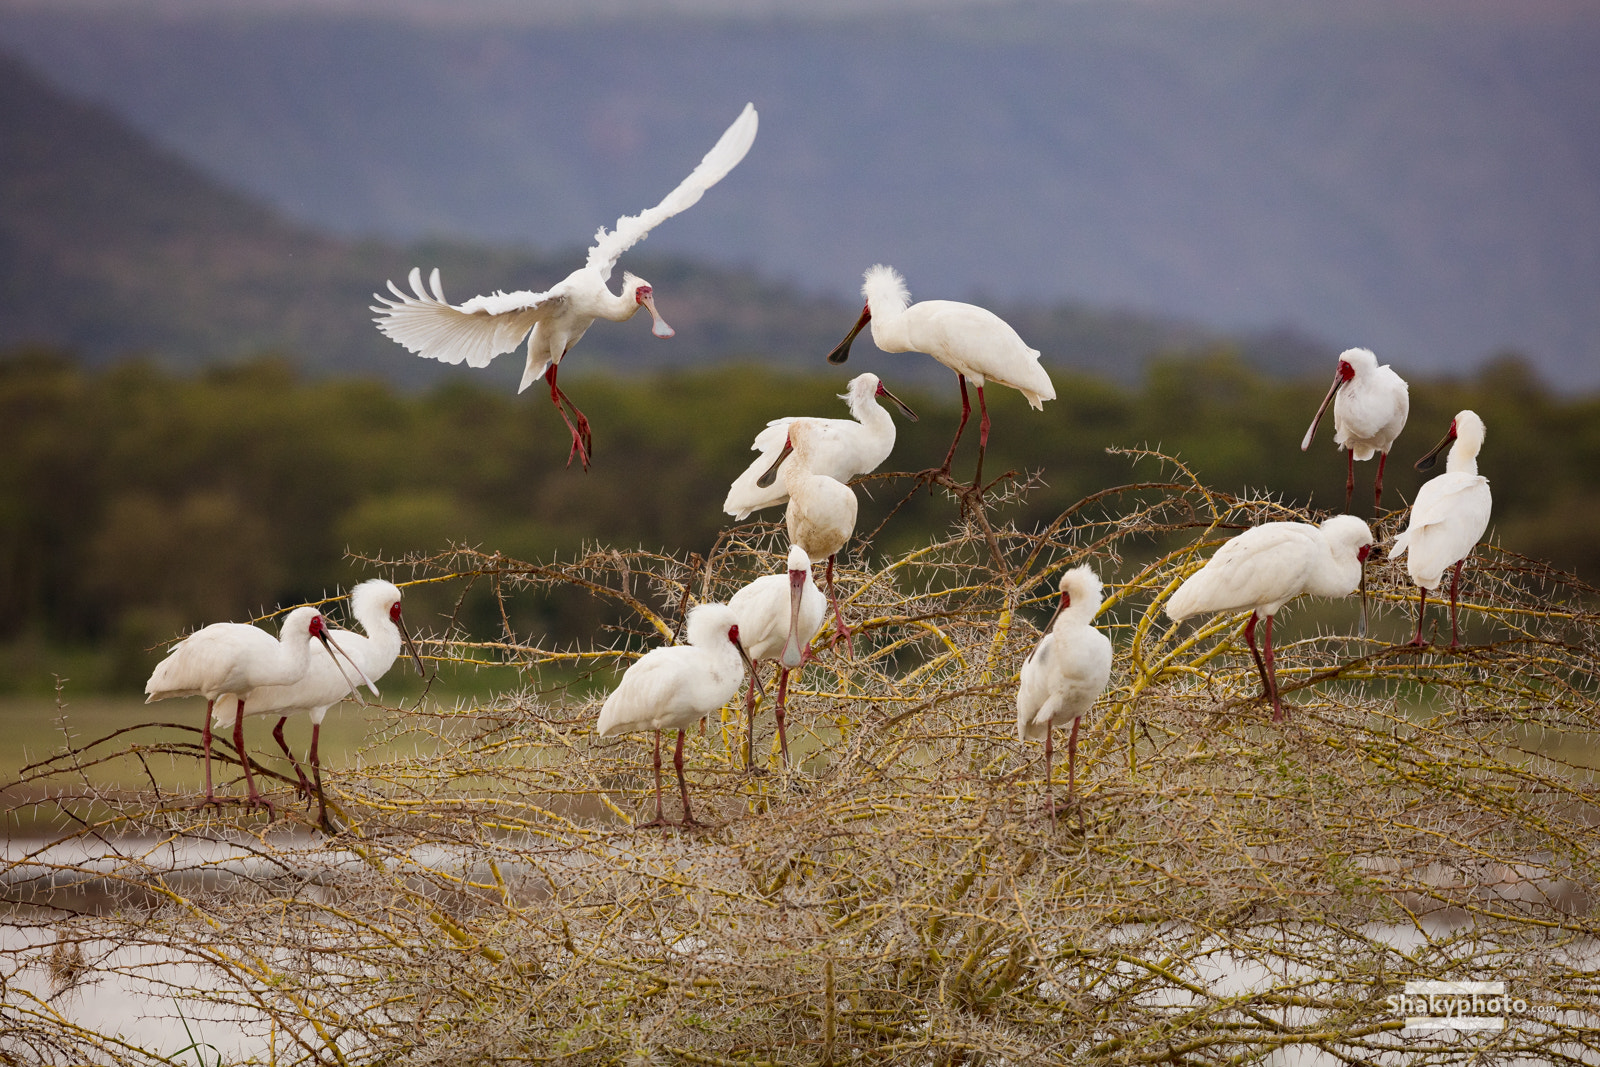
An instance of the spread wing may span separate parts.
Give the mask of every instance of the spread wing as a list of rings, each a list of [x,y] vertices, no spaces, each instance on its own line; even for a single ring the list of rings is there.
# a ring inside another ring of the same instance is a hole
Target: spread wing
[[[524,291],[477,297],[460,306],[449,305],[442,292],[439,269],[435,268],[429,277],[429,289],[423,288],[420,270],[413,267],[408,278],[413,291],[410,295],[388,282],[396,300],[374,293],[380,304],[371,307],[379,330],[417,355],[447,363],[483,367],[499,354],[514,351],[534,325],[556,312],[564,298],[558,288],[542,293]]]
[[[686,179],[657,205],[636,215],[619,218],[615,229],[609,232],[602,226],[597,233],[596,242],[589,251],[586,265],[598,271],[602,280],[609,279],[612,268],[623,253],[645,237],[654,226],[696,204],[705,191],[717,183],[742,160],[753,142],[757,131],[758,117],[752,104],[748,104],[739,116]]]

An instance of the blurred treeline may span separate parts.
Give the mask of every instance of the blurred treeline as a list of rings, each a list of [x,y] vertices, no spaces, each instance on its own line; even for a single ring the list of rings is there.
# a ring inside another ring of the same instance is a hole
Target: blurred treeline
[[[138,360],[91,371],[63,353],[27,350],[0,357],[0,689],[48,688],[52,673],[72,674],[75,689],[137,690],[162,642],[208,621],[249,619],[270,607],[328,595],[375,573],[359,556],[427,555],[461,543],[531,561],[571,553],[587,543],[706,552],[729,521],[720,508],[729,482],[753,457],[749,443],[767,420],[791,413],[846,417],[839,399],[848,375],[784,376],[746,365],[625,378],[563,374],[564,386],[593,422],[597,457],[590,472],[564,468],[568,435],[542,389],[517,396],[463,371],[458,381],[415,395],[374,380],[310,380],[273,357],[183,377]],[[1053,368],[1059,400],[1034,413],[1008,388],[988,390],[994,423],[986,472],[1040,471],[1046,483],[1015,517],[1023,524],[1047,520],[1087,493],[1161,474],[1105,449],[1148,444],[1182,456],[1212,488],[1261,489],[1330,509],[1342,506],[1345,465],[1326,422],[1308,454],[1297,446],[1328,381],[1283,381],[1251,372],[1232,350],[1218,349],[1155,360],[1134,389]],[[1593,581],[1600,565],[1600,397],[1555,397],[1510,355],[1459,382],[1412,382],[1412,415],[1388,468],[1386,503],[1399,507],[1424,479],[1409,464],[1441,437],[1454,411],[1472,406],[1489,426],[1481,465],[1496,493],[1492,534],[1511,549],[1549,559]],[[916,470],[940,461],[960,412],[955,381],[931,391],[896,382],[897,358],[861,353],[848,372],[875,371],[923,417],[900,425],[899,444],[885,469]],[[521,606],[511,620],[526,635],[564,641],[599,623],[598,607],[574,600]],[[955,516],[950,501],[921,493],[894,518],[871,551],[885,553],[925,540]],[[412,625],[431,630],[453,605],[453,591],[417,589],[407,599]],[[910,486],[874,481],[856,528],[870,531]],[[486,598],[462,622],[485,637],[499,631],[498,613]],[[1355,514],[1370,516],[1373,463],[1358,464]],[[970,476],[977,434],[975,411],[954,470]],[[755,517],[782,521],[777,508]]]

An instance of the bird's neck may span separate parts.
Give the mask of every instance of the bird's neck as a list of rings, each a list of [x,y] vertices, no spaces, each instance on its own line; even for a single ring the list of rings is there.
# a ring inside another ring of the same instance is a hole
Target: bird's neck
[[[1474,443],[1458,438],[1452,446],[1447,459],[1446,469],[1448,473],[1460,473],[1475,477],[1478,473],[1476,458],[1477,454],[1477,447]]]

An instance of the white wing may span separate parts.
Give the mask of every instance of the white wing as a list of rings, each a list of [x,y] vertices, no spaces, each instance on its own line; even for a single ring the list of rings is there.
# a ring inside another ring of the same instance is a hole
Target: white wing
[[[417,355],[452,364],[464,362],[473,367],[486,367],[497,355],[514,351],[534,325],[556,311],[563,295],[555,289],[542,293],[520,292],[477,297],[458,307],[448,304],[442,292],[439,269],[435,268],[429,278],[431,293],[423,288],[420,270],[414,267],[408,276],[414,294],[407,294],[390,282],[389,287],[398,299],[373,294],[380,304],[371,307],[379,330]]]
[[[1169,600],[1164,610],[1176,622],[1199,613],[1230,612],[1280,604],[1303,592],[1306,574],[1317,551],[1327,551],[1316,527],[1294,522],[1273,522],[1247,530],[1221,547],[1200,571],[1190,576]]]
[[[647,235],[654,226],[696,204],[705,191],[716,184],[742,160],[753,142],[757,132],[758,116],[752,104],[748,104],[739,116],[686,179],[657,205],[636,215],[620,217],[613,232],[601,227],[596,234],[596,242],[589,251],[586,265],[598,271],[602,280],[608,279],[613,267],[622,254]]]
[[[775,478],[771,486],[764,488],[757,485],[758,480],[771,467],[787,440],[788,429],[795,417],[786,417],[769,422],[766,428],[757,435],[751,448],[761,453],[734,481],[724,503],[724,512],[740,520],[744,519],[750,512],[788,502],[788,495],[781,478]]]

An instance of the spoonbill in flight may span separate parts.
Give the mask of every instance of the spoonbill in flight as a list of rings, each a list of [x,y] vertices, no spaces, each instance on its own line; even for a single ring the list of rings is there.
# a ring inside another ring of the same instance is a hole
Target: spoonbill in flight
[[[1418,626],[1412,645],[1423,646],[1422,628],[1427,591],[1440,589],[1445,569],[1453,568],[1450,597],[1451,648],[1458,647],[1457,610],[1459,580],[1463,564],[1486,530],[1493,502],[1487,479],[1478,474],[1476,459],[1485,438],[1485,425],[1472,410],[1462,410],[1455,416],[1445,437],[1414,465],[1424,472],[1435,464],[1439,453],[1450,444],[1445,473],[1425,483],[1414,500],[1406,529],[1396,537],[1389,554],[1391,559],[1406,554],[1408,574],[1419,589]]]
[[[853,534],[858,504],[853,490],[843,482],[823,474],[815,473],[812,463],[813,450],[819,434],[812,419],[801,418],[791,421],[784,446],[757,484],[769,483],[780,475],[788,498],[785,519],[791,545],[800,546],[812,564],[827,560],[828,595],[834,611],[836,624],[835,642],[842,636],[849,644],[851,632],[844,622],[834,587],[833,576],[835,557]]]
[[[289,685],[299,680],[308,670],[311,640],[319,641],[332,658],[345,652],[330,636],[324,618],[314,607],[302,606],[288,613],[277,639],[253,625],[230,623],[211,624],[179,641],[156,667],[145,687],[148,703],[173,697],[206,696],[208,703],[202,734],[205,761],[206,805],[220,804],[213,791],[211,768],[212,715],[217,701],[226,694],[238,702],[234,723],[234,741],[246,779],[250,806],[272,808],[257,792],[243,744],[244,707],[257,689],[271,685]],[[344,677],[345,690],[355,694],[357,684]],[[343,675],[343,667],[334,659],[335,668]]]
[[[252,693],[246,715],[280,715],[272,735],[296,772],[302,793],[309,801],[314,793],[319,806],[318,825],[327,827],[326,804],[321,780],[319,747],[320,725],[330,708],[350,696],[352,689],[337,664],[313,657],[300,679],[290,684],[262,686]],[[351,613],[362,626],[366,635],[344,630],[331,630],[328,636],[344,651],[376,697],[375,681],[386,674],[403,649],[411,655],[420,674],[426,674],[422,660],[401,618],[401,591],[389,581],[374,579],[359,583],[351,592]],[[314,784],[310,783],[284,740],[283,730],[289,715],[308,711],[313,727],[309,755]],[[238,717],[239,711],[228,706],[238,695],[228,694],[218,699],[213,716],[218,726],[225,726]]]
[[[410,295],[388,282],[395,300],[375,293],[378,330],[418,355],[447,363],[486,367],[497,355],[514,351],[526,335],[527,361],[519,393],[543,376],[547,378],[551,397],[573,437],[567,465],[576,454],[586,470],[593,456],[589,421],[557,385],[557,370],[565,355],[597,318],[626,322],[643,306],[652,315],[654,336],[665,338],[675,333],[656,312],[651,284],[625,271],[622,292],[614,297],[606,286],[617,259],[661,222],[689,208],[744,158],[756,135],[759,116],[749,104],[685,180],[654,207],[636,215],[619,218],[613,231],[600,227],[585,264],[546,292],[521,291],[476,297],[461,305],[450,305],[443,295],[438,269],[433,270],[425,291],[418,268],[410,271]]]
[[[1368,349],[1350,348],[1340,355],[1334,380],[1301,443],[1301,450],[1306,452],[1327,407],[1332,401],[1336,445],[1347,453],[1346,509],[1349,509],[1354,487],[1354,461],[1367,461],[1376,452],[1379,456],[1375,485],[1375,515],[1381,506],[1384,466],[1393,443],[1404,427],[1409,411],[1408,384],[1388,365],[1378,365],[1376,356]]]
[[[1059,581],[1060,596],[1055,614],[1046,632],[1023,665],[1017,697],[1017,724],[1019,740],[1042,740],[1045,745],[1047,812],[1054,816],[1052,757],[1052,738],[1055,722],[1073,721],[1069,737],[1069,802],[1075,795],[1075,751],[1081,717],[1089,712],[1109,681],[1113,650],[1109,638],[1092,623],[1102,601],[1102,585],[1093,569],[1086,564],[1066,571]]]
[[[864,373],[852,379],[841,398],[847,401],[854,419],[810,419],[816,429],[812,459],[813,471],[846,483],[856,476],[874,471],[892,451],[897,435],[893,419],[877,402],[877,397],[887,397],[912,421],[918,421],[915,413],[881,383],[876,374]],[[735,480],[724,503],[724,512],[740,520],[754,511],[787,502],[787,493],[773,477],[760,481],[786,443],[788,428],[796,417],[775,419],[756,437],[752,447],[761,455]]]
[[[1221,547],[1200,570],[1186,579],[1165,605],[1165,611],[1175,623],[1201,613],[1252,611],[1244,633],[1264,685],[1263,697],[1273,705],[1273,722],[1282,721],[1283,710],[1275,678],[1272,638],[1273,616],[1285,603],[1301,595],[1343,597],[1361,588],[1365,613],[1365,563],[1374,540],[1368,525],[1354,516],[1337,515],[1316,526],[1297,522],[1272,522],[1247,530]],[[1265,618],[1265,659],[1253,636],[1257,620]]]
[[[752,666],[747,702],[748,731],[745,748],[745,769],[753,770],[754,698],[758,686],[757,665],[769,659],[779,666],[775,716],[784,766],[789,764],[785,727],[785,698],[790,671],[801,666],[808,654],[810,641],[818,634],[826,613],[827,602],[813,580],[807,551],[797,544],[789,548],[786,573],[761,576],[743,587],[730,598],[728,605],[737,615],[741,643]]]
[[[827,358],[834,364],[845,363],[856,335],[870,323],[873,342],[884,352],[925,352],[958,374],[964,410],[958,430],[940,471],[947,474],[971,411],[966,385],[969,378],[977,388],[981,414],[979,454],[974,487],[980,487],[983,456],[990,426],[983,386],[990,380],[1018,389],[1034,409],[1041,410],[1043,401],[1056,399],[1052,381],[1039,362],[1040,352],[1027,346],[1011,326],[988,310],[970,304],[935,299],[910,305],[910,295],[902,276],[891,267],[879,264],[866,271],[862,291],[866,304],[856,324]]]
[[[689,612],[686,628],[688,644],[654,649],[633,663],[603,705],[596,728],[599,737],[650,729],[655,732],[655,777],[656,819],[637,828],[668,825],[663,814],[661,786],[661,730],[677,729],[677,740],[674,759],[683,807],[683,827],[703,825],[692,817],[683,770],[685,728],[721,708],[737,693],[750,659],[741,644],[737,616],[729,605],[710,602],[696,607]]]

